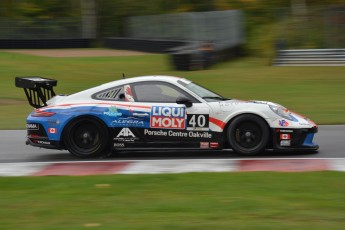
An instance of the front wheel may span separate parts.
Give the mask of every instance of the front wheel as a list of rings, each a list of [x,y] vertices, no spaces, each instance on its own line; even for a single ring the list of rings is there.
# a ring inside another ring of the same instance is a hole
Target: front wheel
[[[234,151],[242,155],[256,155],[262,152],[266,147],[268,142],[269,136],[269,131],[267,123],[264,120],[257,116],[249,114],[245,114],[238,117],[231,121],[229,128],[227,130],[227,138],[229,143]]]
[[[67,126],[63,136],[65,145],[69,152],[74,155],[81,158],[89,158],[99,156],[106,153],[108,150],[108,130],[102,122],[92,118],[85,117],[73,121]]]

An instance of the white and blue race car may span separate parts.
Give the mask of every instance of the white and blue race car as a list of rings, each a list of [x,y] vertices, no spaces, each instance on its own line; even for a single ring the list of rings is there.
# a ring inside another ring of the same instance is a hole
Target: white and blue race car
[[[306,150],[315,151],[319,146],[313,143],[313,138],[318,129],[316,124],[305,117],[290,111],[280,105],[271,102],[261,101],[247,101],[225,98],[186,79],[168,76],[142,76],[114,81],[70,95],[55,95],[53,88],[57,84],[56,80],[39,77],[16,77],[16,86],[24,89],[29,103],[36,108],[27,118],[27,144],[38,147],[56,149],[66,149],[72,154],[78,157],[85,158],[100,156],[116,150],[173,149],[230,149],[242,155],[253,155],[261,153],[266,149],[281,150]]]

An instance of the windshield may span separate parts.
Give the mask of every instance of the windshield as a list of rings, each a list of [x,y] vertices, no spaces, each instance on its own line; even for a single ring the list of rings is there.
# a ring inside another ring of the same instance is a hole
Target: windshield
[[[180,81],[177,82],[182,85],[205,100],[206,101],[210,102],[214,101],[218,101],[229,100],[229,99],[223,97],[207,89],[192,82],[187,83]]]

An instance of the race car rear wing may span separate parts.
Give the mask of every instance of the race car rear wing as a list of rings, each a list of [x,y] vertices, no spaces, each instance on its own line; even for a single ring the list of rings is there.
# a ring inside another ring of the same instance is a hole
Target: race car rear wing
[[[28,101],[30,105],[37,109],[48,105],[45,103],[51,98],[55,96],[56,95],[53,89],[53,87],[57,85],[57,80],[51,79],[35,76],[30,76],[26,77],[16,77],[15,80],[15,86],[19,88],[23,88],[26,95]]]

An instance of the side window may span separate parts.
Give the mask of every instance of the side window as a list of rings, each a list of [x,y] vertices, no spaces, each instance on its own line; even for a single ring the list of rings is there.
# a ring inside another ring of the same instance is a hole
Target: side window
[[[174,86],[167,83],[157,82],[140,82],[142,83],[137,83],[133,85],[133,88],[136,96],[136,100],[139,102],[147,102],[176,103],[176,99],[180,96],[184,97],[189,98],[194,102],[196,100],[189,95],[178,88]]]
[[[110,88],[111,89],[103,90],[101,91],[92,95],[92,97],[93,99],[102,100],[122,101],[125,101],[124,94],[123,86],[120,87]]]

